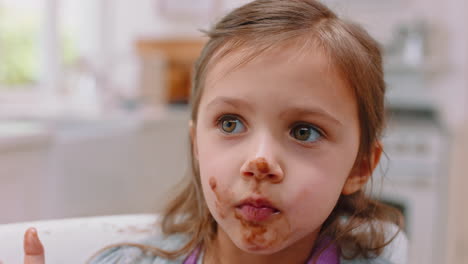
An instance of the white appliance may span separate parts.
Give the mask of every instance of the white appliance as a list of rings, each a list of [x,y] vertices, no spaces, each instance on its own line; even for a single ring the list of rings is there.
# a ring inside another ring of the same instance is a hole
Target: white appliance
[[[446,221],[446,213],[443,205],[447,198],[447,179],[445,171],[445,161],[448,142],[443,130],[438,124],[435,114],[431,109],[403,109],[390,109],[388,127],[382,140],[385,152],[374,176],[374,181],[372,193],[379,199],[400,209],[404,216],[406,224],[405,230],[409,239],[409,264],[443,264],[444,251],[443,232]]]

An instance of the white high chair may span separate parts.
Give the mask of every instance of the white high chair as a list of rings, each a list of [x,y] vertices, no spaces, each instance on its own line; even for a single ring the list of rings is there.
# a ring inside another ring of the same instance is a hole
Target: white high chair
[[[158,215],[154,214],[137,214],[135,215],[119,215],[92,217],[65,219],[8,224],[4,225],[0,225],[0,264],[15,264],[23,263],[23,241],[24,233],[28,227],[35,227],[38,231],[39,237],[44,245],[45,251],[46,264],[83,264],[95,253],[106,246],[122,242],[126,242],[137,241],[150,235],[154,235],[160,232],[158,221]],[[387,248],[384,253],[389,261],[394,264],[406,264],[408,257],[408,241],[405,234],[401,233],[397,237]],[[393,234],[396,230],[396,226],[389,226],[389,234]]]
[[[23,239],[25,230],[30,227],[36,227],[39,237],[43,244],[45,249],[46,264],[61,264],[65,263],[70,264],[76,263],[83,264],[90,257],[99,250],[106,246],[120,242],[127,242],[141,239],[149,235],[160,231],[156,224],[158,219],[157,214],[139,214],[135,215],[119,215],[78,218],[31,222],[19,223],[0,225],[0,264],[16,264],[23,263]]]

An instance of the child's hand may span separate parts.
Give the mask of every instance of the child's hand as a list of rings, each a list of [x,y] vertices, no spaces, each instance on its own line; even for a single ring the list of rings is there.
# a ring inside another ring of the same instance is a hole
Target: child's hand
[[[24,238],[24,251],[25,255],[24,260],[24,264],[44,264],[45,262],[44,253],[44,249],[42,244],[40,241],[35,228],[30,228],[26,230]]]

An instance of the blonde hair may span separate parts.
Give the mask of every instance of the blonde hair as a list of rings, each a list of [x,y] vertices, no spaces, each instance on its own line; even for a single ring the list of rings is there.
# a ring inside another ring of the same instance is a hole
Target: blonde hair
[[[383,79],[382,58],[378,43],[361,27],[351,22],[344,21],[317,0],[257,0],[234,10],[223,18],[210,30],[206,32],[209,39],[195,65],[191,97],[191,119],[196,124],[199,105],[203,90],[204,82],[212,64],[235,51],[242,49],[246,55],[240,64],[245,63],[271,49],[292,41],[296,44],[302,44],[302,50],[308,50],[310,41],[328,55],[332,63],[352,89],[357,100],[360,132],[360,143],[355,166],[365,165],[372,171],[369,160],[373,147],[378,144],[384,125],[384,104],[385,84]],[[331,236],[341,250],[341,254],[344,258],[351,259],[359,257],[370,258],[379,256],[385,246],[389,244],[397,234],[390,238],[386,236],[385,222],[392,222],[402,227],[402,216],[397,210],[371,199],[361,190],[351,195],[341,196],[332,212],[323,225],[320,236]],[[168,205],[163,213],[162,230],[164,234],[185,233],[188,237],[188,243],[177,251],[169,252],[143,245],[137,245],[142,249],[167,258],[175,258],[187,254],[199,246],[209,246],[216,234],[217,224],[208,209],[203,195],[198,166],[190,151],[192,172],[185,180],[185,186]]]

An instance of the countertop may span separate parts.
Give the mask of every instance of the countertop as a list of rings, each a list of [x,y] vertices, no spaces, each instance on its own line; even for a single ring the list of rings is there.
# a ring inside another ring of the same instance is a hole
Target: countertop
[[[58,140],[63,141],[75,140],[92,137],[107,136],[114,133],[133,131],[137,131],[141,129],[146,129],[162,121],[169,120],[189,120],[189,112],[187,106],[166,107],[141,109],[137,111],[113,113],[114,114],[95,116],[57,116],[34,118],[16,118],[0,120],[0,153],[23,150],[30,148],[45,147]]]

